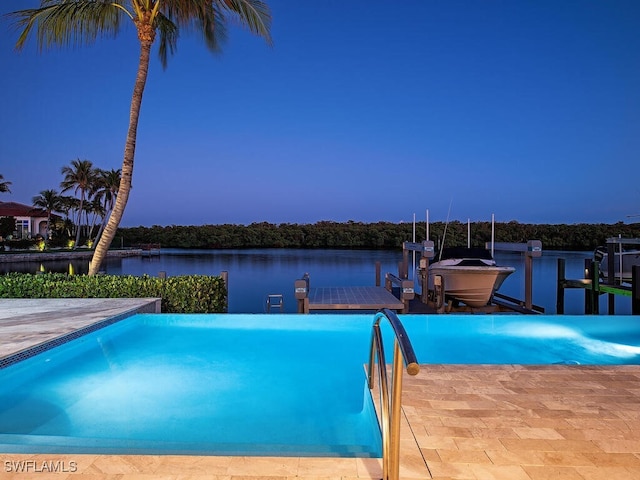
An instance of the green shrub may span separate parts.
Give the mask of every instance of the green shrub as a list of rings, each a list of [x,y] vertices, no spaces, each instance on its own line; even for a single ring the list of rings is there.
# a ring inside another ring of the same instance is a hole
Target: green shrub
[[[227,292],[224,280],[217,276],[194,275],[170,277],[165,279],[147,276],[131,276],[101,275],[93,276],[52,273],[34,274],[11,273],[0,276],[0,298],[141,298],[150,297],[162,299],[161,312],[166,313],[218,313],[226,311],[227,303]]]

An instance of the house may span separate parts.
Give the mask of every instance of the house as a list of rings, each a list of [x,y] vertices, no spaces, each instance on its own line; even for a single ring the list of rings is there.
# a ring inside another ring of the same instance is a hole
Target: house
[[[33,237],[39,234],[45,237],[47,225],[47,211],[35,207],[14,202],[4,202],[0,201],[0,217],[14,217],[16,221],[15,238],[26,238]]]

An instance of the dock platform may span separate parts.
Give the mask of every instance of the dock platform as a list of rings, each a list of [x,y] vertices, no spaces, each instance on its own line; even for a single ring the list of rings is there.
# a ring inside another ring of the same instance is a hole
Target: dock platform
[[[383,287],[367,286],[353,286],[349,287],[324,287],[310,288],[306,304],[306,310],[377,310],[383,308],[387,308],[398,311],[403,311],[405,307],[404,303]]]
[[[298,304],[298,313],[310,313],[310,311],[336,311],[343,310],[366,311],[376,311],[383,308],[387,308],[402,313],[407,313],[410,299],[414,299],[413,288],[407,288],[398,296],[394,295],[391,282],[387,281],[385,287],[380,287],[378,280],[375,286],[348,286],[318,287],[310,288],[310,281],[309,274],[304,274],[301,279],[295,280],[295,297]]]

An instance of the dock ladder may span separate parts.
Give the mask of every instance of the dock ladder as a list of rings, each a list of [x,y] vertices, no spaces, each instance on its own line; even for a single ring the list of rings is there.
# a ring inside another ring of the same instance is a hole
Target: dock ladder
[[[404,328],[397,315],[392,310],[384,308],[378,311],[375,316],[373,325],[369,361],[367,371],[367,382],[370,390],[374,388],[374,374],[376,359],[378,366],[380,419],[381,423],[383,460],[383,480],[399,480],[400,429],[403,362],[406,367],[407,373],[413,376],[418,374],[420,369],[413,348]],[[380,328],[380,323],[383,318],[387,319],[393,328],[394,336],[393,362],[391,366],[392,377],[390,391],[382,336]]]
[[[266,309],[267,313],[271,313],[271,308],[278,308],[281,314],[284,312],[284,302],[282,294],[268,294],[266,300]]]

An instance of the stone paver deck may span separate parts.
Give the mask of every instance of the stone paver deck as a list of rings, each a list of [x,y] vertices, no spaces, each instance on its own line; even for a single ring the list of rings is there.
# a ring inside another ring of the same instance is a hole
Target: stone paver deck
[[[68,299],[0,299],[0,359],[2,359],[35,346],[39,345],[115,316],[138,312],[160,312],[160,300],[148,298],[134,299],[82,299],[70,298]]]
[[[640,478],[640,366],[554,366],[423,365],[417,377],[404,376],[403,416],[400,477],[404,479],[525,480],[565,479],[570,480],[590,480],[595,479],[636,480]],[[256,480],[260,479],[347,480],[381,478],[381,461],[377,459],[265,457],[143,456],[117,455],[4,454],[0,451],[0,479],[141,480],[151,479],[170,480]],[[0,301],[0,345],[7,339],[4,328],[4,301]]]

